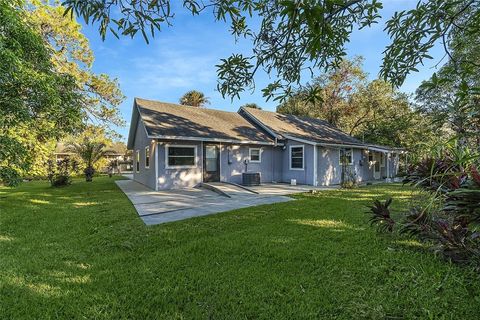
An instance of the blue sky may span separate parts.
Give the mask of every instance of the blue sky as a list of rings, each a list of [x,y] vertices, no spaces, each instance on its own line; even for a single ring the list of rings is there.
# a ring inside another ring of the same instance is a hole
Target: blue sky
[[[256,76],[257,90],[253,93],[244,93],[239,100],[223,99],[220,93],[216,91],[216,65],[221,58],[225,58],[234,53],[250,53],[251,47],[249,42],[244,41],[236,43],[228,31],[228,26],[220,22],[215,22],[213,16],[207,13],[194,17],[181,10],[176,12],[172,27],[166,27],[147,45],[141,36],[132,39],[128,38],[116,39],[111,33],[104,42],[100,39],[96,26],[85,25],[82,20],[83,29],[95,54],[94,72],[105,73],[119,80],[121,88],[126,98],[120,107],[121,113],[127,123],[126,127],[116,129],[126,139],[128,134],[133,98],[138,97],[176,103],[182,94],[191,89],[203,91],[211,101],[210,108],[232,111],[236,111],[242,104],[254,102],[266,110],[275,110],[277,104],[271,101],[266,102],[261,93],[260,89],[270,82],[268,75],[261,73]],[[377,77],[382,58],[382,52],[389,41],[389,36],[383,31],[384,19],[377,26],[354,32],[347,47],[347,51],[350,57],[360,55],[365,58],[364,69],[372,79]],[[442,56],[442,51],[438,45],[431,54],[435,60],[418,68],[420,72],[410,75],[400,90],[407,92],[414,92],[418,85],[435,71],[434,65]],[[416,5],[417,0],[385,0],[382,16],[386,18],[391,16],[395,11],[412,8]]]

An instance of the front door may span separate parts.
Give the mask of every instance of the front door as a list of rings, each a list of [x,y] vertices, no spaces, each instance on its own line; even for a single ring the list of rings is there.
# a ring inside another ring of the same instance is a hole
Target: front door
[[[216,182],[220,181],[220,165],[219,150],[219,146],[214,144],[204,144],[203,155],[203,182]]]
[[[381,154],[377,152],[376,151],[374,158],[374,179],[380,179],[381,175]]]

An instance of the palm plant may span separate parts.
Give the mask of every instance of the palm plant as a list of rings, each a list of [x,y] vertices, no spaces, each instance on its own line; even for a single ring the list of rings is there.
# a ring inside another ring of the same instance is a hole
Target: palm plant
[[[66,149],[67,152],[71,152],[75,154],[82,159],[86,166],[84,172],[87,183],[93,181],[93,176],[95,172],[94,166],[99,160],[105,156],[105,154],[108,150],[105,149],[106,145],[104,143],[87,139],[82,140],[84,141],[78,142],[71,142],[67,144]]]
[[[202,92],[194,90],[192,90],[187,92],[181,97],[179,101],[181,105],[184,105],[196,107],[205,107],[205,105],[210,104],[209,98],[205,96]]]

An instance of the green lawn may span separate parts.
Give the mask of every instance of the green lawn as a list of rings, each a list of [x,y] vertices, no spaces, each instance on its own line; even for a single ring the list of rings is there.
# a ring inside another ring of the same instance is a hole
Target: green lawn
[[[16,189],[0,188],[0,314],[2,319],[35,318],[213,318],[222,319],[353,318],[399,319],[421,318],[478,319],[480,310],[480,278],[468,269],[455,266],[438,259],[414,241],[378,235],[366,223],[365,206],[372,198],[394,195],[396,208],[407,205],[411,191],[399,185],[372,186],[349,191],[341,190],[326,191],[319,195],[298,196],[298,201],[250,208],[162,225],[147,227],[140,220],[128,200],[110,178],[102,177],[90,184],[77,180],[68,188],[52,189],[44,182],[28,182]]]

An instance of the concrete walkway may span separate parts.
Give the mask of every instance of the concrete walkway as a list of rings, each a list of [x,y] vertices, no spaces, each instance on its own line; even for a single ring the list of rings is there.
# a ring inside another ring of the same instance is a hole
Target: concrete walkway
[[[256,194],[243,190],[239,190],[234,186],[228,186],[230,198],[221,195],[212,191],[201,188],[191,188],[172,190],[158,191],[154,191],[132,180],[117,180],[116,183],[131,201],[140,217],[146,225],[152,225],[181,220],[193,217],[202,216],[247,207],[295,200],[286,196],[272,193]],[[296,192],[306,192],[297,190]]]

